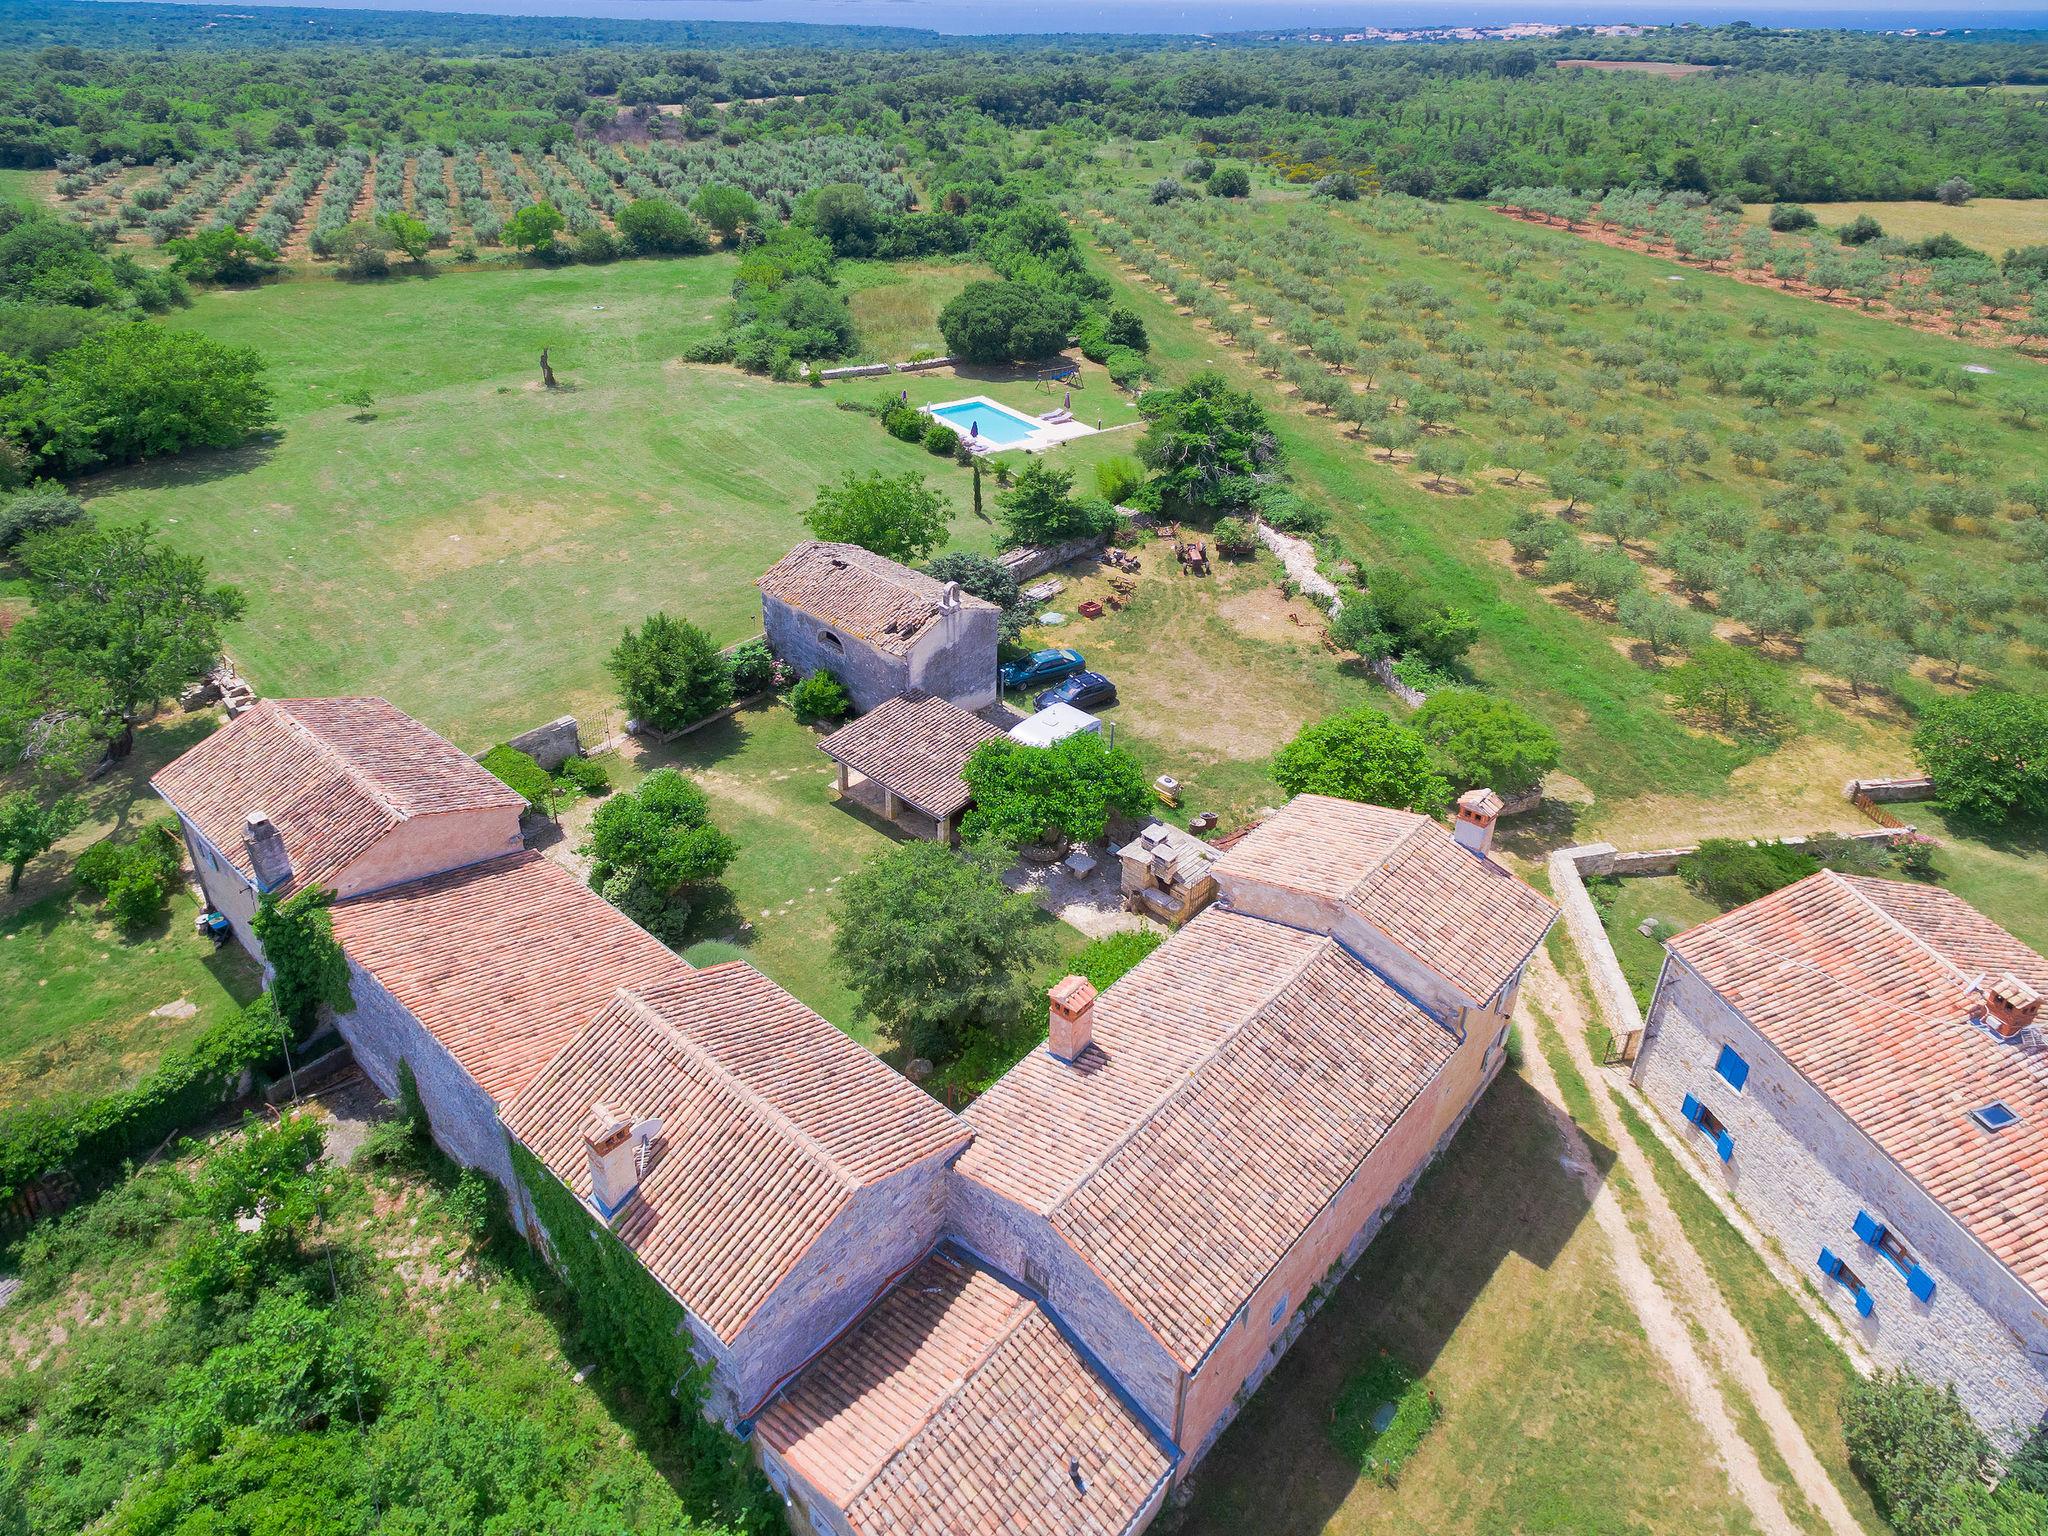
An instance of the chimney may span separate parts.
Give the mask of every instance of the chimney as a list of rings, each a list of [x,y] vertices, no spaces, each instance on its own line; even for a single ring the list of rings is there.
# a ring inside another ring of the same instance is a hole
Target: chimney
[[[1985,993],[1992,1028],[2002,1038],[2013,1038],[2037,1021],[2042,1005],[2042,996],[2010,972],[1988,985]]]
[[[291,879],[292,867],[281,834],[267,815],[260,811],[251,811],[246,818],[244,844],[259,892],[268,892],[276,889]]]
[[[1456,804],[1454,827],[1454,837],[1458,844],[1482,859],[1489,857],[1495,824],[1503,805],[1502,801],[1489,787],[1469,790],[1460,796]]]
[[[1050,1016],[1048,1049],[1055,1058],[1072,1065],[1092,1043],[1092,1025],[1097,991],[1086,978],[1078,975],[1068,975],[1050,990]]]
[[[641,1178],[640,1151],[662,1129],[656,1119],[635,1124],[600,1101],[591,1105],[591,1115],[584,1132],[593,1200],[603,1218],[609,1223],[636,1190]]]

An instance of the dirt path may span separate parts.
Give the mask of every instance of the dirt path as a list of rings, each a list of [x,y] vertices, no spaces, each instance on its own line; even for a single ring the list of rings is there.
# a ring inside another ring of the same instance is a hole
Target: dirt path
[[[1651,1272],[1639,1241],[1608,1180],[1600,1175],[1581,1130],[1565,1108],[1554,1074],[1533,1035],[1533,1019],[1525,1012],[1523,1022],[1528,1035],[1524,1058],[1532,1084],[1546,1101],[1565,1149],[1566,1166],[1581,1182],[1596,1220],[1611,1249],[1618,1289],[1634,1310],[1654,1352],[1664,1361],[1736,1496],[1751,1513],[1764,1536],[1801,1536],[1800,1530],[1738,1427],[1720,1386],[1686,1321]],[[1527,999],[1554,1008],[1540,983],[1545,974],[1556,979],[1547,959],[1541,955],[1529,974]],[[1560,1030],[1569,1030],[1569,1021],[1559,1019]]]
[[[1528,975],[1529,996],[1554,1022],[1576,1069],[1591,1087],[1620,1164],[1638,1190],[1651,1240],[1674,1271],[1693,1277],[1682,1306],[1686,1317],[1672,1316],[1669,1299],[1657,1293],[1669,1322],[1694,1343],[1686,1318],[1697,1324],[1721,1374],[1747,1396],[1803,1496],[1832,1532],[1855,1536],[1862,1530],[1774,1384],[1665,1196],[1647,1156],[1619,1122],[1611,1098],[1613,1086],[1593,1060],[1587,1042],[1587,1023],[1577,991],[1563,979],[1547,955],[1540,955]],[[1642,1259],[1636,1236],[1623,1220],[1624,1233],[1638,1263]],[[1769,1527],[1764,1511],[1757,1509],[1759,1521]],[[1540,1050],[1528,1059],[1540,1062]]]

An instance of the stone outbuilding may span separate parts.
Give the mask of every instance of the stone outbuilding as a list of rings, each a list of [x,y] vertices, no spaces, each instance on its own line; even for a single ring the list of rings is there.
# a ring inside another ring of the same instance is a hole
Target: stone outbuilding
[[[819,749],[838,766],[837,785],[840,796],[862,803],[917,836],[949,842],[957,837],[958,819],[971,802],[962,774],[967,761],[985,741],[1005,738],[1002,729],[944,699],[913,691],[885,701],[879,707],[821,740]]]
[[[2048,983],[2048,961],[1956,897],[1935,887],[1824,871],[1671,939],[1632,1075],[1701,1162],[1794,1263],[1806,1265],[1823,1297],[1876,1359],[1955,1388],[1980,1425],[2008,1452],[2048,1413],[2048,1047],[2037,1022]]]
[[[855,545],[810,541],[797,546],[760,577],[764,632],[771,651],[802,674],[827,670],[846,687],[857,710],[865,713],[912,689],[974,711],[996,702],[1000,695],[997,661],[1000,610],[993,604]]]
[[[1214,899],[1217,888],[1212,869],[1223,855],[1188,831],[1155,821],[1118,850],[1121,869],[1121,887],[1126,908],[1177,928]]]

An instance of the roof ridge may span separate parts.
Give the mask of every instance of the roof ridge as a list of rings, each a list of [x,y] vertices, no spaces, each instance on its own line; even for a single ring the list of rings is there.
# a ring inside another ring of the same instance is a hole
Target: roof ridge
[[[642,992],[622,985],[616,997],[658,1028],[682,1054],[708,1073],[744,1107],[782,1133],[848,1192],[858,1189],[861,1183],[817,1138],[724,1063],[704,1045],[690,1038],[670,1021]],[[688,984],[709,971],[694,972],[667,985]]]
[[[1098,1173],[1119,1155],[1139,1133],[1160,1117],[1247,1027],[1263,1018],[1286,990],[1300,980],[1307,970],[1333,949],[1349,957],[1349,952],[1331,935],[1313,934],[1318,943],[1301,965],[1288,973],[1237,1021],[1142,1114],[1062,1188],[1044,1213],[1049,1221]],[[1269,921],[1225,907],[1234,914],[1262,923]]]
[[[1849,881],[1848,877],[1836,870],[1824,868],[1820,873],[1840,887],[1883,923],[1898,932],[1957,979],[1965,991],[1976,981],[1951,959],[1890,913]]]
[[[342,752],[323,734],[316,731],[286,706],[297,701],[272,700],[274,712],[282,717],[322,754],[335,764],[372,799],[398,821],[410,820],[412,813],[397,803],[382,783],[366,773],[355,760]],[[351,699],[368,698],[373,696],[346,696]],[[330,699],[314,702],[336,702]]]
[[[1401,811],[1397,813],[1413,817],[1411,824],[1369,871],[1353,884],[1345,894],[1346,901],[1357,894],[1375,875],[1384,873],[1424,828],[1437,825],[1433,819],[1418,812]]]
[[[915,1430],[858,1485],[849,1492],[841,1507],[849,1508],[868,1491],[888,1469],[904,1457],[928,1435],[942,1412],[957,1402],[966,1390],[989,1366],[999,1349],[1010,1340],[1037,1306],[1035,1301],[982,1265],[948,1257],[966,1272],[969,1285],[977,1275],[984,1275],[1003,1290],[1012,1310],[1005,1326],[995,1332],[985,1349],[936,1402]]]

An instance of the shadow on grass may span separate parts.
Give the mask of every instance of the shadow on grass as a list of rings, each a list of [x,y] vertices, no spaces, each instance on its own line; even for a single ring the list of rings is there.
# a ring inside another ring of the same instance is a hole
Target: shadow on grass
[[[1562,1166],[1563,1144],[1548,1103],[1520,1075],[1503,1071],[1443,1156],[1307,1327],[1193,1476],[1192,1497],[1182,1516],[1161,1527],[1182,1536],[1255,1530],[1270,1536],[1321,1533],[1363,1479],[1361,1469],[1338,1453],[1327,1432],[1334,1406],[1349,1380],[1386,1349],[1423,1377],[1434,1365],[1501,1267],[1513,1257],[1547,1271],[1590,1212],[1580,1179]],[[1615,1159],[1613,1149],[1588,1141],[1597,1172],[1603,1182]]]
[[[75,489],[88,500],[103,495],[134,490],[155,491],[186,489],[252,472],[268,463],[282,437],[281,430],[259,434],[240,446],[227,449],[189,452],[158,461],[108,471],[81,482]]]

